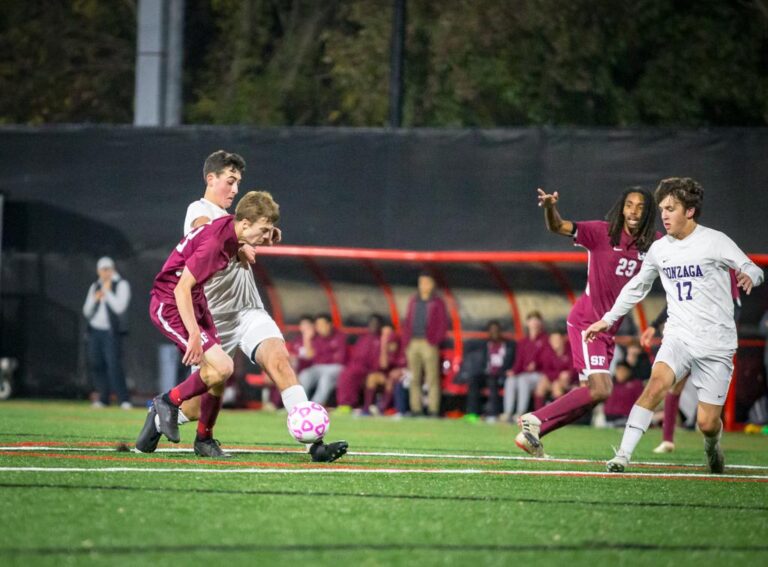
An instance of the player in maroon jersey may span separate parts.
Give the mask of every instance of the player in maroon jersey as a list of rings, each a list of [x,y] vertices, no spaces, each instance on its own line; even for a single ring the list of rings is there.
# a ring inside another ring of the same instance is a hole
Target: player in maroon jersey
[[[218,393],[233,371],[233,360],[223,351],[204,293],[204,284],[217,272],[225,268],[243,243],[255,246],[268,243],[273,235],[274,224],[279,218],[279,208],[268,192],[253,191],[246,194],[239,202],[235,214],[222,217],[189,232],[173,250],[155,279],[150,296],[150,317],[161,332],[178,346],[183,353],[182,363],[201,367],[179,385],[154,399],[153,404],[159,418],[160,431],[172,442],[178,443],[180,439],[177,422],[179,406],[186,400],[202,395],[195,447],[196,454],[208,456],[225,457],[212,433],[221,404],[221,397],[207,392]]]
[[[518,447],[537,457],[545,456],[541,437],[579,418],[609,397],[612,389],[612,381],[609,369],[614,350],[614,336],[622,321],[620,320],[590,344],[583,340],[583,333],[594,320],[610,309],[622,288],[639,270],[648,248],[661,235],[654,229],[654,201],[650,193],[638,187],[632,187],[625,190],[607,215],[605,221],[574,222],[562,219],[556,207],[559,197],[558,191],[550,194],[538,188],[538,205],[544,209],[546,226],[550,232],[572,237],[576,246],[582,246],[588,250],[588,282],[585,292],[572,307],[567,320],[568,335],[572,350],[574,369],[580,373],[580,380],[587,383],[586,387],[575,388],[549,405],[520,417],[518,421],[521,430],[515,440]]]

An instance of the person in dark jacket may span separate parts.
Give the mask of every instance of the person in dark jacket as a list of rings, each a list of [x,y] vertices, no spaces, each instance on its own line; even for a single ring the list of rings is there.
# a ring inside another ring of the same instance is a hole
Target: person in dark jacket
[[[515,346],[513,342],[503,340],[500,322],[493,320],[487,325],[488,337],[483,346],[477,353],[477,367],[469,370],[469,388],[467,400],[467,410],[466,421],[476,422],[481,411],[480,405],[481,389],[486,386],[489,391],[488,411],[486,417],[489,422],[495,421],[500,411],[500,401],[499,388],[503,386],[506,371],[512,367],[515,353]]]
[[[423,411],[422,396],[422,385],[425,381],[428,389],[428,411],[431,416],[437,416],[440,410],[441,394],[439,364],[439,345],[445,338],[448,328],[448,314],[444,301],[435,291],[435,280],[429,273],[420,273],[418,280],[418,292],[410,299],[403,329],[403,342],[406,346],[406,355],[411,376],[410,397],[410,410],[415,415],[421,415]]]

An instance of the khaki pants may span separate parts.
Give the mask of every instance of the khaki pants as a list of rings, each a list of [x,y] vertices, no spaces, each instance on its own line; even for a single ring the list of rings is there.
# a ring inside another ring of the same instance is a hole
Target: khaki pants
[[[413,414],[418,415],[422,414],[422,374],[428,389],[428,408],[430,415],[439,415],[441,396],[439,365],[439,352],[438,347],[432,345],[425,339],[411,339],[406,351],[408,367],[412,376],[410,388],[410,409]]]

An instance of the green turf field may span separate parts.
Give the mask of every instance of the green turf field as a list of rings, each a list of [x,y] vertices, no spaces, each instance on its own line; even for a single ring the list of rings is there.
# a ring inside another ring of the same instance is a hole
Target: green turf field
[[[723,478],[710,477],[704,467],[700,436],[679,430],[677,453],[661,456],[650,453],[662,434],[652,429],[640,443],[630,474],[607,476],[602,465],[622,432],[571,426],[544,439],[551,461],[503,458],[524,456],[512,443],[516,428],[508,425],[471,424],[452,420],[400,420],[332,416],[330,439],[348,439],[351,454],[331,465],[312,465],[287,435],[284,413],[223,411],[216,432],[226,448],[241,450],[230,461],[199,461],[189,449],[195,427],[182,426],[182,445],[163,444],[153,456],[115,451],[118,442],[132,443],[144,420],[144,411],[94,410],[82,403],[0,402],[0,565],[145,565],[149,564],[284,565],[533,565],[768,565],[768,437],[726,433],[724,445],[729,466]]]

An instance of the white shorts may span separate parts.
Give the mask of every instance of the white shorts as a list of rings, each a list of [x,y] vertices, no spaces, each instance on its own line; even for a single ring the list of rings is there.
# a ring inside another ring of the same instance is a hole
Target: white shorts
[[[221,318],[215,317],[215,323],[223,349],[229,356],[234,356],[235,351],[238,347],[251,360],[257,346],[266,339],[273,338],[284,340],[282,333],[267,311],[263,309],[249,309],[240,313]]]
[[[656,356],[655,363],[664,362],[674,371],[676,384],[690,373],[690,380],[695,388],[700,402],[721,406],[724,405],[732,375],[734,350],[716,351],[710,350],[702,352],[691,347],[677,337],[664,337],[660,348]]]

